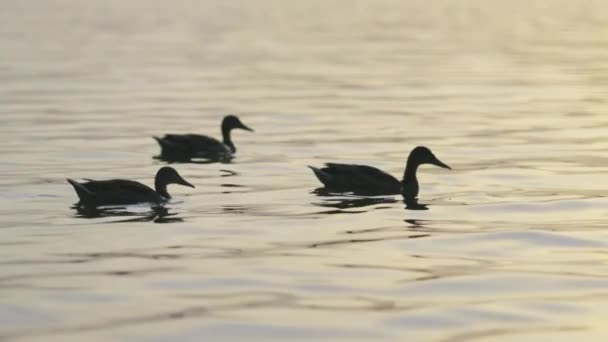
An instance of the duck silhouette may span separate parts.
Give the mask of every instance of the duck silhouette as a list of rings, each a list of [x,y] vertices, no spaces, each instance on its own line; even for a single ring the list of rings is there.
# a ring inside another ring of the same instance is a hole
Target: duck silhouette
[[[323,185],[326,192],[341,193],[351,192],[355,194],[364,195],[393,195],[401,193],[406,201],[413,200],[417,198],[419,191],[419,184],[417,178],[417,170],[420,165],[429,164],[444,168],[451,169],[449,166],[442,162],[426,147],[422,146],[418,146],[411,151],[408,157],[403,178],[401,181],[389,174],[374,167],[363,165],[331,163],[326,163],[326,167],[320,168],[309,166],[313,171],[315,175]]]
[[[154,137],[161,147],[161,152],[158,158],[169,162],[187,162],[193,159],[203,159],[213,161],[229,161],[237,151],[236,147],[231,138],[231,131],[234,129],[241,129],[253,132],[253,130],[241,122],[239,118],[233,115],[228,115],[223,118],[221,126],[222,138],[221,142],[214,138],[205,135],[191,134],[168,134],[163,137]]]
[[[171,197],[167,190],[168,184],[178,184],[194,188],[192,184],[183,179],[173,167],[164,166],[158,171],[155,178],[155,190],[143,184],[136,181],[119,179],[103,180],[90,180],[80,183],[68,178],[67,180],[74,188],[79,198],[79,202],[74,205],[74,208],[94,208],[99,206],[126,205],[142,203],[148,203],[156,205],[161,205],[168,201]]]

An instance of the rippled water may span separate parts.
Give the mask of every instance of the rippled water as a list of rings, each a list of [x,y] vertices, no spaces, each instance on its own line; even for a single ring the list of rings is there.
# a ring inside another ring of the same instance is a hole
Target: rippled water
[[[533,340],[570,341],[576,338],[603,340],[608,336],[608,208],[606,173],[608,169],[608,4],[603,1],[372,1],[220,1],[4,1],[0,2],[0,158],[0,339],[109,340],[312,340]],[[175,164],[180,173],[198,188],[171,187],[175,201],[168,206],[171,215],[159,220],[146,214],[147,208],[134,208],[137,216],[79,217],[69,207],[77,198],[65,178],[132,178],[150,184],[162,163],[152,158],[160,151],[151,135],[192,132],[219,136],[219,122],[225,113],[236,113],[257,132],[236,131],[237,158],[230,164]],[[455,170],[422,167],[420,201],[430,205],[427,211],[407,211],[399,196],[369,200],[320,197],[311,192],[320,185],[306,166],[331,161],[366,163],[400,176],[408,153],[415,145],[426,145]]]

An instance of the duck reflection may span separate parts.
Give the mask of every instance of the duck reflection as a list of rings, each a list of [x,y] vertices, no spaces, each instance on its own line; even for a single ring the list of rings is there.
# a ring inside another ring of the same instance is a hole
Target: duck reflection
[[[242,189],[246,187],[244,185],[227,183],[224,183],[220,184],[220,187],[224,188],[228,188],[220,193],[225,194],[235,193],[242,192],[248,192],[246,191],[239,191],[239,189]]]
[[[387,204],[396,203],[398,199],[391,197],[366,197],[372,195],[362,194],[361,193],[353,194],[333,193],[325,188],[318,188],[311,192],[320,197],[324,197],[324,202],[320,203],[312,203],[319,206],[339,209],[360,208],[380,204]],[[406,210],[429,210],[429,205],[427,204],[419,203],[418,198],[403,197],[403,201]],[[378,207],[382,209],[386,207]]]
[[[251,214],[254,209],[250,207],[241,205],[222,205],[221,208],[222,212],[229,214],[235,214],[239,215],[246,214]]]
[[[427,204],[423,204],[419,203],[417,198],[412,198],[404,197],[405,209],[408,210],[429,210],[428,206],[430,206]]]
[[[386,204],[395,203],[398,201],[393,197],[365,197],[358,193],[357,195],[340,193],[340,194],[333,193],[324,188],[319,188],[311,192],[324,199],[324,201],[320,203],[313,203],[313,204],[321,207],[343,209],[360,208],[380,204]],[[376,209],[385,208],[386,207],[380,207]]]
[[[407,219],[403,221],[410,225],[408,226],[413,230],[417,230],[424,229],[426,224],[426,221],[421,220],[417,219]]]
[[[77,210],[77,216],[81,218],[85,218],[89,219],[93,218],[114,217],[127,217],[127,219],[119,220],[112,222],[143,222],[166,223],[183,222],[183,219],[179,217],[175,217],[178,213],[171,213],[168,208],[161,206],[155,206],[143,211],[139,210],[132,210],[135,208],[123,207],[92,207],[87,206],[83,207],[71,207]]]
[[[230,164],[234,158],[234,156],[230,155],[209,156],[204,158],[196,158],[184,157],[177,155],[170,155],[169,157],[166,155],[158,155],[153,157],[153,159],[163,161],[169,164],[183,163],[196,164],[212,164],[217,163],[226,164]]]
[[[230,177],[237,176],[240,174],[235,171],[230,170],[226,169],[220,169],[219,171],[223,173],[219,176],[222,177]]]

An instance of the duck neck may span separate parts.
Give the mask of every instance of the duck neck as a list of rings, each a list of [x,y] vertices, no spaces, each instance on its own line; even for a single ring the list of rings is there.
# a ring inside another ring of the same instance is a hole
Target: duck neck
[[[222,130],[223,144],[229,147],[230,151],[234,154],[236,152],[236,148],[234,144],[231,139],[231,129],[227,127],[224,125],[222,125]]]
[[[171,199],[171,195],[168,193],[167,188],[167,183],[166,183],[161,180],[157,178],[156,180],[155,178],[155,188],[157,193],[164,198],[168,200],[169,199]]]
[[[417,169],[420,163],[418,163],[410,157],[408,159],[402,182],[402,193],[405,198],[413,199],[417,197],[419,192],[419,187],[417,177]]]

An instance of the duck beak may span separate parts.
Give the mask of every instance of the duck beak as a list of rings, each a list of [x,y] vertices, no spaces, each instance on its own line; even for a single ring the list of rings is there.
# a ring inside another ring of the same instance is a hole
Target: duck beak
[[[195,186],[185,180],[184,179],[180,177],[181,178],[177,181],[177,185],[178,184],[186,186],[193,188],[195,188]]]
[[[439,160],[440,159],[435,158],[435,160],[430,164],[435,165],[439,167],[449,169],[451,170],[451,167],[444,163]]]
[[[242,126],[238,127],[244,130],[251,131],[249,132],[254,132],[254,130],[247,126],[241,123],[241,125]]]

